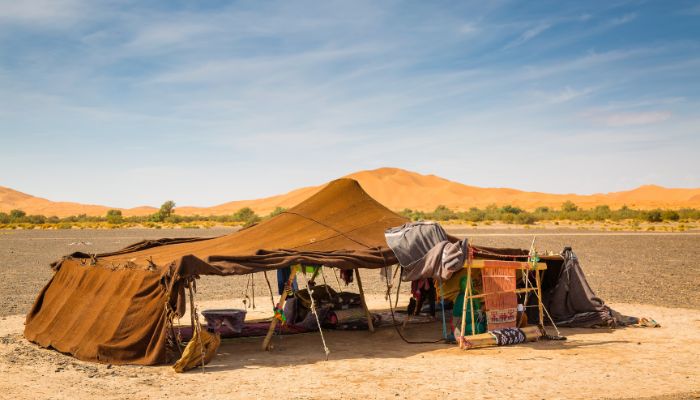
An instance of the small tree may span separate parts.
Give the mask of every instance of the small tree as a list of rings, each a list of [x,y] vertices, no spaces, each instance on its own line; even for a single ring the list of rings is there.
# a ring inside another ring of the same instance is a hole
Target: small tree
[[[244,207],[233,214],[233,220],[237,222],[245,222],[257,217],[255,213],[252,209],[248,207]]]
[[[162,204],[158,212],[152,215],[150,219],[155,222],[163,222],[167,218],[171,216],[174,212],[175,206],[175,201],[169,200]]]
[[[597,221],[603,221],[611,217],[612,212],[611,211],[610,207],[607,205],[597,205],[592,211],[592,218]]]
[[[111,224],[119,224],[123,222],[123,218],[121,210],[112,209],[107,211],[106,218],[107,222]]]
[[[578,206],[574,203],[568,200],[562,204],[561,209],[562,211],[567,212],[574,212],[578,210]]]
[[[171,216],[174,212],[176,203],[170,199],[162,204],[159,210],[159,213],[162,217],[164,219]]]
[[[10,211],[10,219],[13,221],[17,222],[23,219],[26,215],[27,214],[23,211],[18,209],[14,209]]]
[[[649,222],[661,222],[663,219],[661,211],[657,209],[658,210],[650,210],[650,211],[646,213],[646,220]]]

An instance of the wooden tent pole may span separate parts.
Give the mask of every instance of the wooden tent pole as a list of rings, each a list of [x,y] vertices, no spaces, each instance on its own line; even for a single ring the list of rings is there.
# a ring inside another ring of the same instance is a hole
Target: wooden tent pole
[[[464,297],[463,299],[461,323],[460,332],[461,338],[459,342],[459,346],[462,350],[464,348],[466,323],[466,316],[467,300],[469,299],[470,291],[469,289],[471,285],[471,263],[468,263],[467,277]],[[473,309],[472,312],[473,315]]]
[[[291,267],[290,276],[288,280],[285,285],[284,290],[280,298],[279,302],[277,306],[278,309],[283,309],[288,294],[292,287],[292,283],[299,267],[299,265],[295,265]],[[266,336],[263,342],[262,347],[264,351],[270,350],[270,345],[274,332],[276,326],[278,322],[278,318],[274,318],[271,322]]]
[[[364,294],[359,269],[355,268],[355,273],[356,277],[362,304],[364,309],[368,324],[368,328],[370,332],[374,332],[375,330],[373,325],[372,316],[368,308]]]
[[[398,306],[399,295],[400,291],[402,278],[401,274],[399,274],[399,281],[397,287],[396,297],[395,299],[394,308],[397,308]],[[399,265],[397,265],[397,270],[401,268],[401,266]]]
[[[543,308],[542,296],[541,291],[541,280],[539,270],[535,270],[537,290],[538,303],[539,317],[539,326],[544,330]]]

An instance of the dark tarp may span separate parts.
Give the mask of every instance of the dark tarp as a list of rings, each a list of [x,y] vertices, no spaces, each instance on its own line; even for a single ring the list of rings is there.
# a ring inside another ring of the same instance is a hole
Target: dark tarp
[[[44,347],[50,347],[83,360],[120,364],[127,363],[149,365],[167,362],[166,344],[171,317],[185,313],[185,288],[188,282],[200,275],[233,275],[280,268],[296,264],[323,265],[344,269],[359,268],[378,268],[395,264],[396,258],[386,244],[383,233],[386,229],[404,224],[407,220],[376,202],[354,180],[340,179],[330,183],[322,190],[297,206],[255,226],[227,235],[210,239],[167,239],[140,242],[116,252],[94,255],[75,253],[54,264],[55,275],[41,292],[26,319],[24,337]]]
[[[563,262],[554,285],[543,295],[544,303],[552,318],[558,326],[573,327],[612,327],[624,323],[615,312],[605,305],[603,300],[596,296],[586,279],[578,260],[571,248],[567,248],[562,252]]]

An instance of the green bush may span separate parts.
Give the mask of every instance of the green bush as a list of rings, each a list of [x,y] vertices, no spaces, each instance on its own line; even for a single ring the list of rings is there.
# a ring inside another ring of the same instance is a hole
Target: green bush
[[[680,219],[680,215],[678,212],[671,210],[666,210],[662,212],[662,219],[666,221],[677,221]]]
[[[286,211],[286,208],[281,207],[277,206],[269,215],[269,217],[273,217],[278,215]]]
[[[647,211],[645,219],[649,222],[662,222],[663,220],[663,216],[661,210],[655,210]]]
[[[18,209],[14,209],[10,211],[10,220],[13,222],[22,222],[22,221],[26,215],[27,214],[23,211]]]
[[[561,211],[566,212],[574,212],[578,210],[578,206],[572,202],[571,201],[567,201],[563,203],[561,207]]]
[[[107,211],[106,218],[107,222],[111,224],[120,224],[124,221],[121,210],[112,209]]]

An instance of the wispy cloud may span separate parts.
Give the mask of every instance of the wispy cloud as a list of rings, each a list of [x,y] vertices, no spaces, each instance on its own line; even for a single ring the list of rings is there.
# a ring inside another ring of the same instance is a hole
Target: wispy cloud
[[[70,22],[79,19],[89,12],[90,5],[83,1],[79,0],[34,0],[32,1],[6,1],[0,2],[0,21],[6,24],[31,24],[37,28],[52,26],[61,23]]]
[[[595,122],[601,123],[609,127],[618,127],[639,126],[656,124],[667,120],[671,118],[672,113],[668,111],[642,111],[638,112],[596,113],[590,113],[585,116]]]
[[[557,104],[565,103],[580,98],[584,97],[594,92],[595,88],[591,87],[579,89],[577,89],[567,86],[562,89],[557,91],[549,92],[537,92],[535,93],[537,97],[541,98],[548,103]]]
[[[549,23],[542,23],[530,28],[525,31],[517,38],[506,45],[503,49],[509,49],[514,47],[519,46],[531,40],[544,32],[553,26]]]
[[[608,23],[609,26],[617,26],[629,23],[637,18],[638,14],[633,12],[634,13],[628,13],[618,17],[612,18]]]

